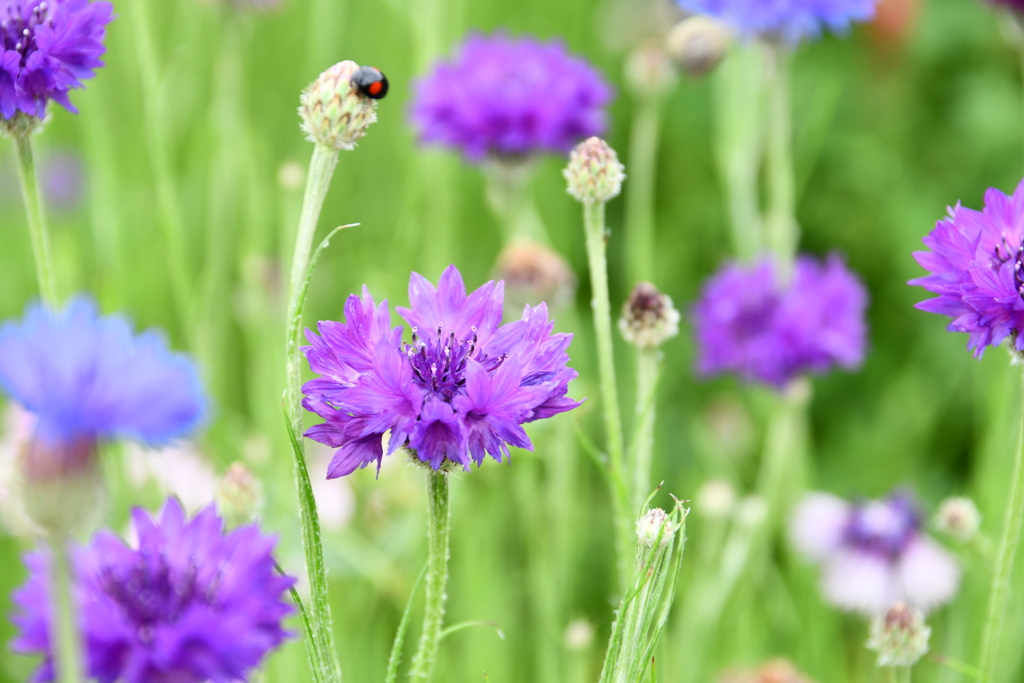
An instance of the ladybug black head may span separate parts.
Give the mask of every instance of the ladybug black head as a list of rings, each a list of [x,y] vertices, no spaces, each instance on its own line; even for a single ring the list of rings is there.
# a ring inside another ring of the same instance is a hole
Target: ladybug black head
[[[387,95],[389,87],[388,80],[380,70],[374,67],[365,65],[360,67],[351,79],[351,84],[359,90],[364,95],[372,99],[382,99]]]

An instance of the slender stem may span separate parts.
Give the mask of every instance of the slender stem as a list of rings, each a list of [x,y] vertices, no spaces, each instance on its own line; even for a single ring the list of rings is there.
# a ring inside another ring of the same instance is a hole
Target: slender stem
[[[758,256],[763,248],[763,242],[758,189],[758,176],[762,155],[762,98],[764,86],[764,68],[760,45],[738,45],[732,50],[715,81],[716,115],[715,137],[717,162],[724,181],[728,204],[734,253],[741,259],[749,260]]]
[[[167,249],[167,256],[172,293],[183,333],[194,318],[184,223],[181,213],[171,160],[170,142],[168,138],[162,91],[162,80],[159,72],[151,27],[144,0],[133,0],[129,4],[136,46],[136,60],[140,71],[147,145],[152,173],[156,184],[157,202],[161,218],[160,223]]]
[[[1021,374],[1021,421],[1020,434],[1014,457],[1009,494],[1006,504],[1001,538],[999,542],[988,602],[987,616],[983,632],[981,648],[981,669],[983,674],[982,683],[991,683],[995,681],[998,661],[997,657],[1005,614],[1008,590],[1010,585],[1016,552],[1024,516],[1024,372]]]
[[[290,280],[290,290],[286,323],[286,364],[285,415],[295,457],[294,475],[298,498],[307,576],[310,584],[310,631],[307,644],[317,655],[310,660],[322,667],[321,676],[327,683],[341,681],[341,672],[333,642],[332,619],[327,593],[327,580],[315,500],[313,496],[302,443],[301,370],[298,340],[301,332],[301,311],[313,240],[321,209],[338,157],[337,151],[317,144],[312,156],[297,233]]]
[[[29,227],[41,299],[52,309],[56,309],[58,301],[55,272],[50,245],[50,241],[34,159],[31,132],[23,135],[15,135],[13,139],[16,150],[18,174]]]
[[[651,467],[653,452],[655,413],[653,397],[657,385],[660,361],[660,352],[654,348],[637,348],[637,387],[634,435],[635,450],[631,467],[634,476],[632,498],[632,509],[639,510],[651,492]]]
[[[791,149],[792,137],[789,64],[790,60],[789,48],[777,43],[768,43],[766,52],[769,69],[768,136],[767,144],[768,202],[766,221],[766,242],[777,257],[784,272],[788,275],[794,260],[799,238],[795,212],[795,184]]]
[[[641,95],[632,120],[629,163],[629,182],[626,186],[626,233],[628,240],[629,282],[653,280],[655,276],[654,204],[657,155],[660,127],[661,97]]]
[[[421,636],[410,674],[411,680],[425,683],[431,679],[442,631],[448,572],[450,515],[449,510],[449,490],[448,473],[444,471],[431,471],[428,475],[427,485],[428,499],[428,524],[427,531],[428,559],[425,610]]]
[[[318,220],[338,158],[338,151],[322,145],[316,145],[310,162],[302,208],[299,220],[291,269],[289,298],[286,321],[288,336],[286,344],[286,364],[287,382],[285,399],[287,415],[296,434],[301,434],[302,419],[301,404],[301,368],[299,346],[299,337],[301,333],[301,320],[296,320]]]
[[[613,488],[612,499],[615,530],[615,545],[620,589],[627,587],[633,556],[633,541],[630,528],[632,521],[624,477],[624,446],[614,361],[606,253],[606,235],[603,202],[584,203],[584,218],[588,259],[592,290],[592,306],[597,346],[603,411],[609,456],[609,468]]]
[[[68,549],[68,539],[60,534],[54,534],[52,541],[53,562],[52,573],[55,614],[54,618],[56,646],[55,650],[57,679],[58,683],[78,683],[84,680],[82,650],[73,595],[73,575]]]
[[[492,160],[485,167],[485,176],[487,180],[487,199],[492,209],[502,223],[504,242],[509,243],[518,238],[523,238],[547,244],[550,242],[546,229],[536,209],[529,187],[533,169],[529,162],[515,161]]]

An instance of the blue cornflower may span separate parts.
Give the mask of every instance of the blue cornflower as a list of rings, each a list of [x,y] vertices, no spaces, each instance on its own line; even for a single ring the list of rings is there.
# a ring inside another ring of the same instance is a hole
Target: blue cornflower
[[[45,116],[47,104],[51,99],[72,112],[78,112],[67,96],[71,89],[84,87],[82,81],[92,77],[96,68],[103,66],[100,56],[105,52],[104,40],[107,25],[113,18],[113,6],[108,2],[90,2],[86,0],[0,0],[0,116],[10,120],[18,111],[40,119]]]
[[[109,531],[97,534],[89,545],[72,551],[78,617],[85,649],[85,664],[88,677],[103,683],[206,683],[233,683],[244,680],[269,651],[291,636],[282,628],[282,620],[294,610],[282,599],[296,579],[278,574],[272,554],[276,539],[262,534],[255,524],[227,532],[212,505],[189,521],[177,500],[169,499],[158,519],[137,508],[131,515],[139,543],[130,547]],[[15,592],[12,599],[18,609],[12,620],[20,632],[11,647],[22,654],[43,654],[46,658],[32,680],[41,683],[54,680],[49,553],[37,550],[24,558],[30,573],[27,583]]]
[[[761,36],[777,38],[789,43],[794,43],[820,35],[823,29],[839,32],[846,30],[851,23],[868,21],[873,18],[877,0],[677,0],[683,8],[694,12],[709,15],[726,23],[742,36],[747,37]]]
[[[318,335],[306,330],[311,346],[303,348],[313,371],[321,376],[304,384],[304,407],[326,421],[307,430],[307,437],[338,449],[329,467],[328,479],[345,475],[383,458],[382,437],[390,431],[389,454],[404,445],[437,471],[446,460],[469,469],[470,461],[481,464],[487,453],[500,462],[510,446],[533,449],[521,425],[573,409],[580,404],[567,396],[568,384],[578,373],[566,365],[572,334],[553,334],[546,305],[526,306],[521,320],[502,325],[503,282],[488,282],[468,296],[460,272],[452,265],[443,272],[437,288],[419,274],[412,273],[409,288],[410,308],[396,308],[411,327],[410,341],[403,342],[403,327],[392,327],[386,300],[377,306],[365,286],[362,297],[350,296],[345,307],[346,322],[320,322]]]
[[[36,436],[52,442],[90,442],[100,439],[129,438],[151,445],[161,445],[194,429],[205,414],[205,402],[196,364],[189,357],[169,351],[162,335],[152,330],[135,336],[128,320],[120,316],[100,316],[93,301],[79,295],[57,313],[40,304],[30,306],[21,322],[8,321],[0,329],[0,390],[37,417]]]

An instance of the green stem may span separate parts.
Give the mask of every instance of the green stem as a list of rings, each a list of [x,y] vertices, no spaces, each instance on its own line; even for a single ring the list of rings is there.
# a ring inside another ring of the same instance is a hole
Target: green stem
[[[318,220],[338,158],[338,151],[322,145],[316,145],[310,163],[296,237],[291,269],[289,298],[286,321],[288,336],[286,344],[286,364],[287,382],[285,400],[287,414],[295,434],[302,434],[301,385],[301,361],[299,349],[299,339],[301,332],[301,321],[298,317],[303,284],[305,280]]]
[[[450,517],[449,512],[449,491],[448,472],[442,471],[429,471],[427,483],[428,503],[428,525],[427,530],[428,560],[425,609],[421,637],[410,674],[411,680],[425,683],[431,679],[442,631],[448,573]]]
[[[715,80],[716,116],[715,134],[717,163],[725,184],[734,252],[739,259],[750,260],[758,256],[764,247],[762,233],[758,188],[758,174],[762,156],[762,97],[764,86],[764,66],[759,44],[735,46]]]
[[[809,382],[802,377],[791,383],[776,400],[773,414],[769,422],[757,485],[757,489],[767,505],[768,513],[766,533],[771,534],[787,508],[792,494],[798,487],[803,474],[804,446],[806,411],[811,391]]]
[[[660,118],[661,98],[656,96],[641,96],[632,121],[629,163],[629,182],[626,186],[626,234],[628,238],[629,270],[629,282],[636,282],[655,279],[655,263],[654,210],[657,152],[660,128]]]
[[[1001,538],[998,547],[996,561],[989,594],[987,616],[983,632],[981,648],[981,670],[983,674],[982,683],[995,683],[998,660],[997,655],[1000,643],[1007,599],[1007,592],[1010,586],[1016,552],[1024,516],[1024,373],[1021,375],[1021,410],[1022,414],[1019,441],[1015,452],[1009,494],[1006,504]]]
[[[141,79],[146,136],[151,168],[156,184],[157,200],[161,217],[160,224],[166,244],[172,293],[183,334],[194,319],[184,224],[180,209],[171,161],[170,143],[166,131],[165,107],[162,96],[162,80],[159,72],[153,38],[144,0],[134,0],[129,3],[136,45],[136,57]]]
[[[307,645],[316,654],[310,658],[312,665],[321,667],[318,676],[327,683],[341,681],[341,673],[333,640],[331,611],[327,595],[328,588],[317,512],[305,459],[302,440],[301,375],[299,340],[302,327],[301,314],[312,250],[312,243],[320,213],[338,157],[338,151],[316,144],[312,157],[297,232],[291,274],[286,329],[286,364],[285,415],[295,457],[294,475],[299,504],[306,569],[310,587],[310,630]]]
[[[532,166],[529,162],[496,160],[492,160],[485,167],[485,176],[487,180],[487,199],[492,209],[502,223],[504,242],[509,243],[518,238],[523,238],[546,244],[550,242],[546,229],[536,209],[529,187],[532,174]]]
[[[651,467],[653,452],[655,413],[653,395],[657,386],[660,361],[660,352],[654,348],[637,348],[637,387],[634,435],[635,451],[631,466],[634,478],[633,483],[632,508],[639,511],[651,490]]]
[[[82,650],[73,595],[73,578],[67,538],[59,534],[55,534],[52,540],[53,564],[52,569],[55,609],[56,670],[58,683],[78,683],[84,680],[82,665]]]
[[[57,292],[55,272],[50,245],[50,241],[34,159],[32,138],[31,133],[13,136],[16,151],[18,174],[28,222],[36,268],[40,295],[45,304],[55,310],[59,303]]]
[[[609,292],[607,270],[604,202],[584,203],[584,219],[588,260],[592,290],[592,306],[597,346],[604,420],[609,454],[609,470],[612,487],[612,501],[615,529],[615,546],[620,589],[624,590],[628,583],[633,556],[632,519],[624,477],[624,446],[614,362]]]
[[[795,185],[792,156],[792,135],[790,89],[790,53],[786,46],[776,43],[767,43],[766,53],[769,69],[768,134],[767,147],[768,195],[766,225],[766,243],[777,257],[784,273],[787,277],[794,261],[799,237],[795,213]]]

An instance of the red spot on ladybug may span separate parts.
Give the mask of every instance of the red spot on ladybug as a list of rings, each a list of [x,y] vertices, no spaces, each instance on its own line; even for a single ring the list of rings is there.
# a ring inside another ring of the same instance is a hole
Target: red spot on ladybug
[[[388,80],[380,70],[371,66],[361,66],[351,79],[351,85],[355,87],[364,95],[372,99],[381,99],[386,96],[389,88]]]

